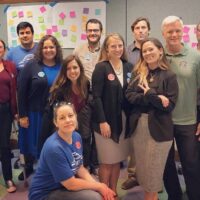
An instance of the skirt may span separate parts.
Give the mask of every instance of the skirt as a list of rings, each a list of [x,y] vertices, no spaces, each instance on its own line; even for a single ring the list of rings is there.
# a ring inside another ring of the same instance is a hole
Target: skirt
[[[94,133],[97,150],[98,160],[100,164],[115,164],[127,159],[128,156],[130,152],[130,138],[124,138],[125,134],[125,115],[123,112],[122,116],[123,120],[123,128],[122,132],[120,136],[119,143],[114,142],[112,139],[103,137],[102,135],[96,132]]]
[[[133,146],[135,154],[136,166],[136,176],[139,183],[144,189],[147,192],[157,192],[161,190],[162,190],[163,184],[163,175],[167,158],[168,156],[169,151],[172,145],[172,141],[160,142],[155,141],[150,134],[148,124],[148,114],[142,114],[142,115],[139,120],[138,123],[137,127],[133,136]]]
[[[29,112],[28,116],[29,118],[29,126],[30,127],[26,128],[19,127],[19,137],[18,141],[20,152],[21,153],[25,155],[31,155],[38,159],[39,155],[39,149],[38,147],[39,135],[41,131],[42,115],[40,112]]]

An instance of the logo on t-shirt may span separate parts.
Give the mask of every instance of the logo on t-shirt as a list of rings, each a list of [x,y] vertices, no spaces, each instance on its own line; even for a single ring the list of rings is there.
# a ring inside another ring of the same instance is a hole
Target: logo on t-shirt
[[[76,148],[79,149],[81,148],[81,144],[78,140],[75,144]]]

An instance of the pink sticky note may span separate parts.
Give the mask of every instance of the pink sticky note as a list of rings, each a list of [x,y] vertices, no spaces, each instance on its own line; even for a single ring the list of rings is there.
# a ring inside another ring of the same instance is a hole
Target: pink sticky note
[[[183,41],[186,43],[188,43],[190,40],[188,33],[187,35],[183,35]]]
[[[87,38],[86,34],[81,34],[81,40],[86,40]]]
[[[47,35],[52,35],[52,29],[47,29],[46,32]]]
[[[71,18],[75,18],[76,16],[76,15],[75,11],[70,11],[70,16]]]
[[[41,13],[44,13],[46,10],[47,9],[43,6],[41,7],[40,8]]]
[[[66,34],[68,34],[66,29],[63,29],[62,32],[62,36],[64,37],[68,35]]]
[[[52,26],[52,31],[54,32],[58,32],[58,27],[55,25]]]
[[[19,18],[25,17],[24,16],[24,15],[23,11],[19,11],[18,14]]]
[[[193,42],[192,44],[192,48],[196,48],[197,47],[197,43]]]
[[[62,20],[63,19],[67,16],[62,12],[59,14],[59,16]]]
[[[183,28],[183,32],[186,33],[188,33],[190,29],[188,26],[184,26]]]

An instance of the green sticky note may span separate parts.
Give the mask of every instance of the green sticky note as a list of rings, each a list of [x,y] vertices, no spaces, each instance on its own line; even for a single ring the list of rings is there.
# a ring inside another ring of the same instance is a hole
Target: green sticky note
[[[40,23],[44,23],[44,19],[41,15],[39,18],[38,16],[38,22]]]
[[[34,34],[35,41],[36,40],[40,40],[40,38],[39,34]]]
[[[57,39],[61,37],[61,33],[59,32],[57,32],[54,34]]]
[[[17,17],[17,11],[13,11],[12,14],[13,19],[15,17]]]
[[[16,32],[16,28],[13,26],[11,26],[10,29],[11,32]]]
[[[72,35],[71,38],[71,42],[76,43],[77,40],[77,36],[76,35]]]
[[[45,24],[41,24],[40,28],[41,28],[42,31],[45,31],[46,29],[46,25]]]
[[[95,15],[101,15],[101,10],[99,9],[95,9]]]
[[[62,19],[59,20],[59,25],[64,25],[64,20]]]

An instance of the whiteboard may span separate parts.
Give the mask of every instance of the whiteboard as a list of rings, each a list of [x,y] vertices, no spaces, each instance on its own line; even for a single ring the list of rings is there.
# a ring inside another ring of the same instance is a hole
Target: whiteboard
[[[14,47],[20,44],[19,43],[16,28],[19,22],[26,21],[30,22],[34,28],[34,41],[37,42],[45,35],[47,34],[55,36],[58,40],[62,48],[75,48],[75,46],[87,40],[85,30],[85,25],[88,19],[94,18],[98,19],[102,22],[104,29],[106,26],[106,4],[103,0],[98,2],[76,2],[72,3],[68,2],[62,3],[56,3],[52,6],[51,4],[40,5],[24,6],[17,6],[9,7],[7,11],[7,22],[8,44],[9,47]],[[105,28],[101,39],[103,40],[105,36]]]

